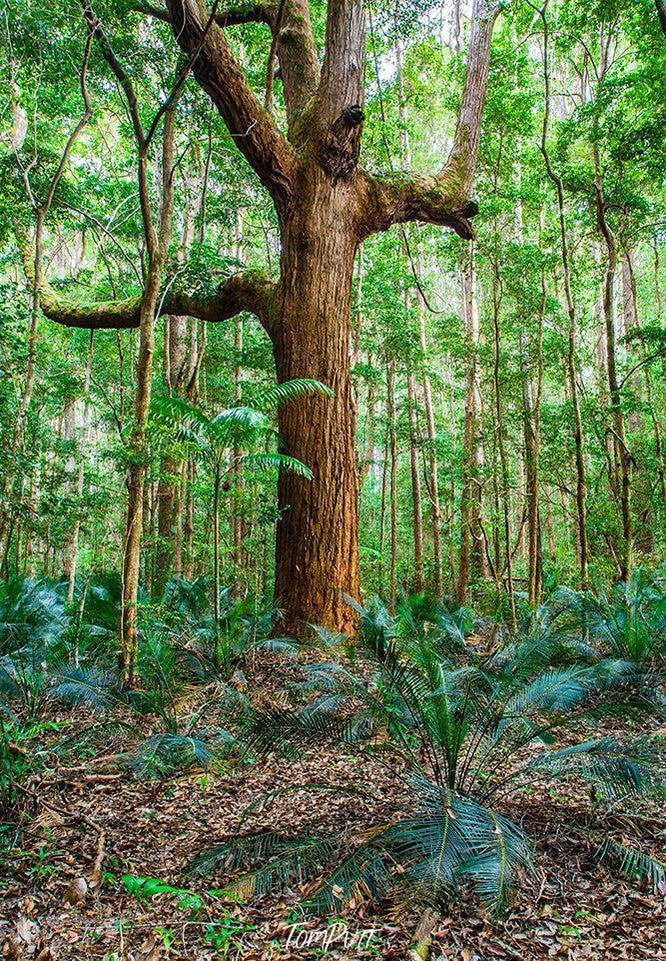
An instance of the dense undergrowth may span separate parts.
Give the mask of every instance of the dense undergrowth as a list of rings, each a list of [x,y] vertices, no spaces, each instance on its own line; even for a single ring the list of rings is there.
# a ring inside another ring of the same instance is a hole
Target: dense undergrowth
[[[637,571],[631,582],[594,597],[558,587],[535,612],[524,607],[517,631],[458,607],[419,596],[403,599],[393,615],[377,597],[358,610],[359,636],[349,639],[317,627],[305,642],[279,636],[279,611],[259,597],[236,600],[229,589],[220,591],[218,620],[205,583],[170,580],[159,605],[141,597],[139,679],[134,689],[123,690],[116,671],[116,642],[121,589],[116,579],[91,577],[80,583],[70,604],[65,583],[16,577],[0,584],[0,701],[3,845],[19,844],[41,774],[71,765],[95,764],[104,735],[114,734],[113,767],[138,778],[164,779],[197,769],[238,771],[275,753],[295,758],[323,744],[328,751],[371,759],[388,771],[396,784],[392,815],[353,841],[317,826],[244,832],[216,848],[203,836],[189,874],[212,877],[229,898],[245,899],[290,885],[307,885],[306,910],[331,914],[353,897],[383,898],[391,889],[407,889],[421,901],[438,904],[471,886],[488,907],[503,910],[520,880],[534,870],[540,841],[520,819],[520,799],[557,782],[580,783],[590,794],[590,817],[569,827],[593,845],[598,856],[639,882],[664,888],[666,867],[657,856],[612,835],[612,818],[643,795],[662,794],[660,755],[666,627],[665,576]],[[373,787],[360,781],[343,785],[294,783],[252,803],[267,809],[283,796],[331,790],[366,797]],[[268,705],[252,684],[253,667],[270,656],[281,664]]]

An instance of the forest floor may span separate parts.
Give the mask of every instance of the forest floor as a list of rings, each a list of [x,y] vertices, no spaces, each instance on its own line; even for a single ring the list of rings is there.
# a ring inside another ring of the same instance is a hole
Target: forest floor
[[[0,937],[5,958],[141,961],[164,959],[264,959],[365,958],[404,959],[422,910],[415,904],[397,900],[351,904],[340,919],[326,919],[295,927],[300,890],[238,903],[213,893],[226,879],[185,876],[184,868],[195,854],[244,831],[278,827],[294,832],[309,823],[353,839],[390,815],[401,787],[380,765],[317,749],[300,760],[273,759],[231,769],[193,773],[164,781],[138,780],[128,771],[99,774],[93,761],[77,770],[63,769],[31,784],[17,849],[0,861]],[[523,879],[508,913],[500,922],[485,912],[471,895],[450,906],[435,925],[431,960],[468,961],[567,959],[665,959],[666,898],[619,878],[594,858],[594,847],[570,836],[558,823],[558,807],[584,822],[592,810],[589,795],[560,787],[541,793],[527,786],[504,810],[537,837],[537,875]],[[295,783],[347,785],[361,781],[372,787],[374,799],[318,793],[290,794],[253,813],[241,828],[242,815],[248,805],[275,789]],[[621,825],[626,837],[658,852],[666,847],[666,826],[658,808],[642,806]],[[76,903],[81,877],[90,880],[99,854],[105,876],[100,889]],[[138,891],[136,878],[150,878],[162,883]],[[320,940],[306,944],[305,928],[320,932]],[[64,724],[76,726],[90,721],[70,714]],[[111,754],[121,743],[117,735],[102,750]]]

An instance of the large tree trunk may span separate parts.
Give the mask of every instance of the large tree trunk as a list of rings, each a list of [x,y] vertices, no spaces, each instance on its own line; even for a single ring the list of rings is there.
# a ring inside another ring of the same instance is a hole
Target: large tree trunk
[[[279,507],[281,515],[277,528],[275,597],[285,616],[280,630],[300,631],[305,623],[313,623],[339,630],[353,630],[355,618],[344,596],[359,597],[357,474],[354,439],[356,416],[350,376],[350,355],[352,282],[357,239],[349,220],[350,203],[347,183],[332,184],[318,169],[309,170],[306,204],[301,205],[283,231],[282,278],[277,294],[275,312],[280,321],[272,329],[278,382],[310,376],[332,387],[335,397],[315,396],[285,405],[279,414],[279,430],[288,453],[304,462],[313,472],[312,481],[284,472],[279,480]]]

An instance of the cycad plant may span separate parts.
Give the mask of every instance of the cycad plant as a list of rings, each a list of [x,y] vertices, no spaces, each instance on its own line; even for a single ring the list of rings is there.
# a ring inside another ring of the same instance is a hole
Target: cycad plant
[[[581,627],[604,654],[623,660],[633,665],[637,674],[662,674],[666,665],[666,594],[655,576],[637,569],[628,582],[621,582],[615,585],[609,594],[602,594],[598,597],[580,596],[577,608],[581,617]]]
[[[221,610],[220,595],[220,499],[225,477],[234,470],[233,452],[241,449],[248,452],[242,455],[240,463],[247,468],[272,468],[291,471],[310,479],[312,475],[308,466],[285,453],[269,449],[271,444],[280,445],[280,438],[273,424],[271,413],[274,409],[301,396],[314,393],[332,395],[331,389],[318,381],[310,379],[298,379],[275,385],[262,393],[256,407],[237,406],[209,415],[183,398],[174,397],[157,401],[154,406],[154,417],[176,428],[181,439],[191,445],[195,455],[206,464],[211,474],[212,492],[214,597],[215,625],[219,627]]]
[[[6,580],[0,579],[0,654],[5,655],[30,646],[36,650],[46,648],[61,636],[67,625],[66,599],[67,595],[66,586],[45,578],[39,580],[23,575],[13,575]]]
[[[228,885],[228,890],[244,897],[293,880],[303,881],[329,871],[307,903],[316,911],[336,911],[345,900],[359,893],[380,896],[394,885],[407,886],[419,897],[439,905],[464,885],[472,885],[486,904],[500,910],[507,902],[515,880],[532,865],[532,844],[524,829],[509,816],[511,797],[544,781],[578,779],[592,784],[597,795],[615,801],[652,788],[650,753],[645,745],[626,745],[607,737],[574,740],[571,736],[616,710],[650,710],[652,706],[640,699],[628,706],[614,687],[621,668],[611,663],[550,666],[544,639],[530,638],[506,654],[483,659],[466,644],[461,628],[465,618],[435,607],[420,612],[408,607],[396,618],[378,600],[359,612],[361,621],[356,657],[365,669],[357,675],[337,661],[309,666],[299,692],[317,693],[304,707],[254,714],[246,739],[252,752],[278,751],[296,754],[323,740],[374,758],[396,775],[395,817],[369,830],[357,846],[345,849],[340,837],[323,833],[315,827],[299,837],[277,831],[246,835],[200,855],[191,867],[198,872],[251,867]],[[645,871],[655,878],[664,867],[647,858]],[[320,632],[329,645],[337,642],[328,632]]]
[[[172,578],[166,583],[162,605],[173,623],[172,629],[179,632],[183,641],[182,650],[187,668],[196,682],[228,681],[236,668],[242,668],[244,660],[251,651],[269,650],[288,655],[297,653],[301,645],[293,638],[273,636],[282,613],[273,602],[252,594],[239,599],[229,587],[222,587],[219,592],[219,618],[216,624],[205,583],[201,580],[190,582],[177,578]]]

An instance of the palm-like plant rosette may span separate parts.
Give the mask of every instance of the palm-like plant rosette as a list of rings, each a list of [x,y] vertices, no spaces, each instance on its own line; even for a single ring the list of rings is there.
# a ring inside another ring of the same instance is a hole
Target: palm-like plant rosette
[[[277,832],[248,834],[201,855],[192,865],[197,872],[252,867],[227,885],[229,894],[245,897],[297,880],[304,883],[328,867],[327,877],[310,895],[307,906],[321,913],[333,910],[358,893],[378,897],[394,886],[408,885],[424,899],[439,904],[465,884],[472,885],[485,903],[496,909],[505,907],[517,878],[532,868],[532,845],[524,830],[505,813],[507,799],[516,792],[555,779],[584,781],[612,802],[653,789],[652,752],[646,744],[626,745],[606,736],[572,743],[570,735],[616,712],[650,712],[657,708],[639,695],[628,701],[620,663],[552,665],[549,660],[561,656],[561,644],[536,636],[512,647],[509,655],[481,658],[465,642],[466,612],[451,613],[442,607],[420,615],[407,606],[394,618],[377,599],[366,609],[359,608],[360,628],[356,654],[370,670],[358,673],[336,661],[308,666],[297,690],[317,693],[304,707],[255,713],[245,734],[248,749],[257,753],[277,751],[293,756],[322,741],[339,744],[389,767],[401,786],[393,818],[366,833],[356,845],[315,828],[295,838]],[[655,882],[663,879],[663,864],[644,855],[642,874]],[[339,648],[343,639],[319,629],[320,639]]]

